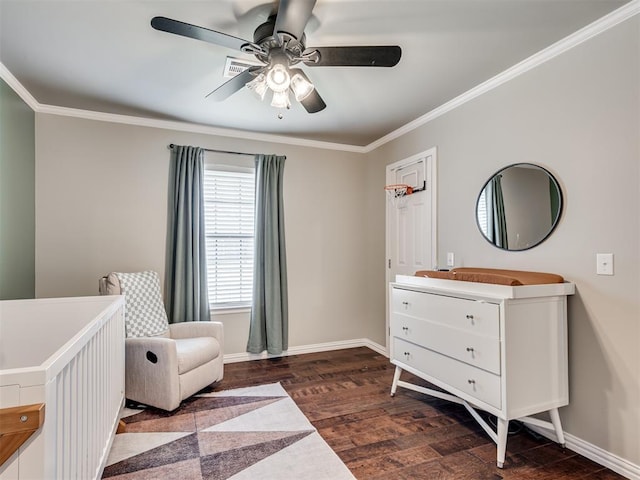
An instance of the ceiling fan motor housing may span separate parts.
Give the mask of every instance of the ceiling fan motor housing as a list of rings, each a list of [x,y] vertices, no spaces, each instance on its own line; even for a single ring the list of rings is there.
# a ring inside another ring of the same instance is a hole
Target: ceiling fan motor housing
[[[266,55],[255,54],[259,59],[266,63],[271,63],[271,50],[276,49],[282,49],[284,53],[288,56],[290,61],[294,60],[301,56],[305,49],[305,43],[306,37],[304,32],[300,40],[285,32],[281,32],[275,36],[274,32],[276,17],[274,14],[265,22],[258,26],[254,32],[254,43],[261,46],[267,53]]]

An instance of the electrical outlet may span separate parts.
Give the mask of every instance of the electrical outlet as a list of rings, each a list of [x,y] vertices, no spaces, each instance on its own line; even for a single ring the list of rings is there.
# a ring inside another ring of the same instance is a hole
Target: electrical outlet
[[[449,267],[453,267],[455,264],[455,256],[453,252],[448,252],[447,255],[447,266]]]
[[[596,254],[597,268],[597,275],[614,275],[614,269],[613,254],[609,253],[605,254]]]

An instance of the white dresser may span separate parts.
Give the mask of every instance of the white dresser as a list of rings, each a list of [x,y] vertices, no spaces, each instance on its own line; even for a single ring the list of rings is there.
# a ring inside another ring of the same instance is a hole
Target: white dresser
[[[505,457],[509,421],[515,419],[541,427],[554,429],[560,443],[565,443],[557,408],[568,404],[567,317],[567,295],[574,294],[575,286],[571,283],[518,286],[508,286],[398,275],[389,292],[391,361],[396,367],[391,394],[401,387],[463,404],[497,445],[497,465],[502,468]],[[400,380],[403,369],[443,389],[447,394]],[[478,413],[477,408],[497,416],[497,431],[493,430]],[[550,422],[528,416],[549,411]]]

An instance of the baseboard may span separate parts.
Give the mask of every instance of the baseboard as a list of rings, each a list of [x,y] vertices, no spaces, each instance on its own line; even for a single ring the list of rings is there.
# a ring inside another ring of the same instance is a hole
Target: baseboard
[[[610,469],[626,478],[633,480],[640,480],[640,466],[633,463],[616,455],[575,436],[564,432],[566,448],[567,448],[599,464]],[[555,432],[531,425],[527,425],[528,428],[538,434],[557,442],[557,438]]]
[[[272,355],[265,352],[261,354],[252,354],[244,352],[243,353],[227,354],[224,357],[224,364],[272,358],[276,358],[294,355],[323,352],[344,349],[362,347],[367,347],[375,351],[380,354],[389,357],[386,348],[368,339],[354,339],[352,340],[340,341],[315,344],[291,347],[280,355]]]

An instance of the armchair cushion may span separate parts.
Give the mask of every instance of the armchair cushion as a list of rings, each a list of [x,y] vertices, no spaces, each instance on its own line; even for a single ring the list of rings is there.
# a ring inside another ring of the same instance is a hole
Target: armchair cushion
[[[197,337],[195,338],[176,339],[175,341],[178,365],[178,374],[183,374],[216,358],[220,352],[220,346],[217,340],[211,337]]]

